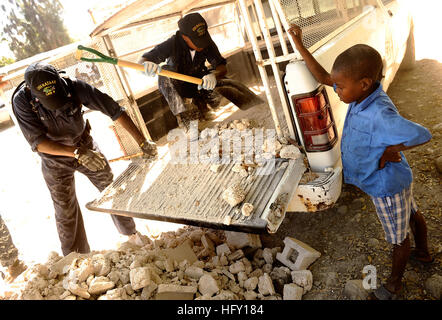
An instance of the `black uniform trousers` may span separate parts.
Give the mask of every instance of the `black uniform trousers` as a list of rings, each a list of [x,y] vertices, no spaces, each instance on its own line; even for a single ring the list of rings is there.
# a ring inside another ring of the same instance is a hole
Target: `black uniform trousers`
[[[204,89],[198,90],[198,85],[162,76],[158,76],[158,86],[160,91],[166,100],[170,109],[174,116],[189,110],[187,110],[183,98],[191,98],[194,105],[202,112],[207,111],[207,104],[216,109],[220,101],[221,97],[217,92],[205,90]],[[170,70],[175,71],[167,65],[162,67],[165,70]]]
[[[85,230],[82,216],[79,204],[76,196],[74,176],[76,170],[86,175],[95,187],[101,192],[113,181],[113,174],[108,162],[105,168],[96,172],[91,171],[85,167],[80,165],[76,159],[70,157],[56,156],[49,157],[42,157],[42,169],[43,175],[50,192],[54,204],[56,224],[63,254],[66,255],[72,252],[89,253],[90,249]],[[136,232],[135,222],[133,218],[115,215],[111,215],[112,220],[120,233],[124,235],[130,235]],[[89,135],[84,144],[90,148],[99,151],[98,147]],[[99,226],[97,226],[97,232],[99,232]]]

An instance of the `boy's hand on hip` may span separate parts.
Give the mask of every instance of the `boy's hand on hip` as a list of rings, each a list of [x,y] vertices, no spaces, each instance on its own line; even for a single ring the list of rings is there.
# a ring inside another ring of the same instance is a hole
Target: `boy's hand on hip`
[[[400,152],[397,151],[392,148],[394,147],[387,147],[384,152],[379,162],[379,169],[383,169],[385,166],[386,162],[401,162],[402,159],[401,156]]]

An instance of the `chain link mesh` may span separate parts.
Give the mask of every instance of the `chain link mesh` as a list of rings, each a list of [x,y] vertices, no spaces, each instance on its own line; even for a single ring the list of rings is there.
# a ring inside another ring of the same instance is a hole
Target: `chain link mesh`
[[[312,46],[341,26],[361,13],[363,8],[366,4],[367,0],[280,0],[281,6],[285,14],[287,21],[291,24],[296,24],[301,27],[303,34],[303,43],[308,48]]]

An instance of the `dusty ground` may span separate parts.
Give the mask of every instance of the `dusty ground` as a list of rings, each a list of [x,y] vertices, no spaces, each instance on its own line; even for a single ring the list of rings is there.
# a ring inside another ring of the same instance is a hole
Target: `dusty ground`
[[[343,291],[347,280],[363,278],[362,269],[368,264],[374,265],[377,269],[378,278],[383,281],[388,277],[391,267],[390,257],[391,247],[384,239],[383,231],[370,198],[356,187],[344,184],[342,195],[334,208],[319,213],[288,213],[277,235],[261,237],[264,245],[279,244],[287,234],[303,241],[323,254],[310,268],[315,280],[313,289],[303,299],[346,299]],[[442,250],[442,232],[440,228],[442,220],[442,197],[441,174],[436,170],[434,160],[442,154],[442,132],[431,129],[436,125],[442,123],[441,96],[439,91],[442,79],[442,64],[434,60],[423,59],[417,62],[416,67],[411,71],[400,71],[387,92],[403,116],[428,128],[433,133],[433,138],[428,144],[405,152],[406,157],[412,169],[414,177],[414,194],[419,208],[423,211],[427,223],[430,249],[437,259],[431,266],[423,267],[421,263],[409,262],[405,275],[404,299],[432,299],[425,291],[424,281],[434,274],[441,274]]]

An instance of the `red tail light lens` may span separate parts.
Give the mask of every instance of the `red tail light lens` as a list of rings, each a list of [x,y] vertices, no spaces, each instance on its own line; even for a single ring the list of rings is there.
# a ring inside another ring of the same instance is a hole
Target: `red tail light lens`
[[[294,103],[302,133],[306,151],[327,151],[333,147],[337,140],[337,132],[331,109],[325,91],[322,89],[312,96],[302,97],[293,97]]]

